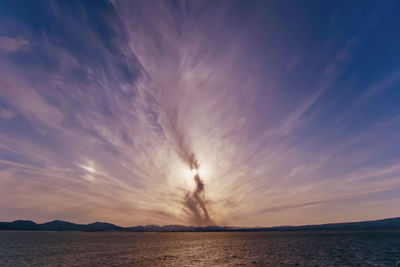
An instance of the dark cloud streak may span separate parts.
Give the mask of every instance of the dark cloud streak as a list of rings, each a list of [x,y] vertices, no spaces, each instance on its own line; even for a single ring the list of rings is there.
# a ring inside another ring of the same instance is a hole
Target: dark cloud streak
[[[167,114],[166,124],[164,127],[160,126],[164,130],[164,134],[167,133],[167,138],[172,146],[174,147],[177,153],[182,160],[188,167],[191,170],[195,170],[196,174],[192,177],[195,183],[195,189],[191,192],[187,192],[183,202],[185,207],[189,212],[192,218],[192,222],[197,225],[206,226],[214,224],[213,220],[211,218],[207,207],[207,203],[205,195],[205,186],[203,181],[197,172],[200,166],[197,158],[192,149],[188,135],[184,130],[183,126],[179,124],[178,113],[175,107],[172,111],[162,110],[158,111]]]

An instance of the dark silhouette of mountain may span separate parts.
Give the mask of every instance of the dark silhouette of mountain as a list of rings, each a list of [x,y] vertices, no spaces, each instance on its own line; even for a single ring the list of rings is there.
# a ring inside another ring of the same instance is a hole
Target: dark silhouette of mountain
[[[87,225],[86,224],[88,232],[89,231],[120,231],[125,230],[124,228],[113,224],[102,222],[94,222],[96,223],[92,223]]]
[[[372,230],[400,230],[400,217],[395,218],[391,218],[379,220],[367,221],[357,222],[337,223],[333,223],[317,225],[292,226],[284,226],[268,228],[266,229],[272,230],[270,229],[281,231],[288,231],[292,230],[296,231],[303,230],[327,230],[325,231],[332,230],[361,230],[365,231]]]
[[[234,231],[318,231],[369,231],[392,230],[400,230],[400,217],[379,220],[358,222],[335,223],[315,225],[293,226],[260,227],[252,228],[246,228],[223,226],[214,226],[200,227],[176,225],[168,225],[162,226],[152,225],[125,227],[121,227],[113,224],[102,222],[97,222],[89,224],[78,224],[57,220],[40,224],[27,220],[19,220],[11,222],[0,222],[0,230],[20,230],[65,231],[122,231],[145,232],[211,232]]]
[[[38,229],[43,230],[57,230],[76,231],[81,231],[85,226],[86,225],[76,224],[72,223],[58,220],[55,220],[53,221],[41,224],[38,224]]]
[[[0,222],[0,230],[39,230],[38,227],[38,226],[35,222],[27,220],[16,220],[18,221],[8,222]]]

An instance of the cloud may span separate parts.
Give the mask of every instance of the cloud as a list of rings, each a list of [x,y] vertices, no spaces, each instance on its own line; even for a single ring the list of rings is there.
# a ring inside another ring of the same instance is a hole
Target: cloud
[[[232,224],[245,226],[296,223],[302,218],[309,218],[309,223],[328,218],[346,219],[339,209],[351,204],[360,207],[372,201],[379,207],[395,205],[385,201],[388,188],[397,188],[399,150],[396,142],[400,129],[394,114],[398,114],[395,100],[398,75],[390,66],[381,70],[388,75],[375,75],[377,58],[363,56],[371,49],[367,30],[355,34],[348,29],[357,28],[365,22],[355,18],[354,27],[341,27],[339,21],[353,18],[345,17],[329,25],[338,29],[326,31],[312,25],[322,25],[317,17],[303,16],[304,6],[292,5],[296,20],[287,20],[285,7],[278,5],[272,10],[268,3],[256,3],[245,13],[235,1],[222,2],[126,1],[98,1],[91,3],[58,3],[44,4],[29,17],[21,16],[17,9],[5,21],[20,38],[2,37],[0,60],[0,149],[0,220],[17,219],[28,211],[34,220],[65,219],[79,222],[108,221],[123,225],[146,224]],[[335,204],[339,208],[330,215],[318,216],[315,210]],[[199,179],[193,179],[191,168],[199,168]],[[379,97],[376,106],[369,109],[366,104]],[[360,209],[355,209],[354,218],[366,215]],[[319,33],[320,38],[311,38],[307,32]],[[381,214],[378,208],[370,214]],[[353,40],[357,40],[357,52]]]
[[[0,118],[7,119],[13,119],[11,118],[15,117],[15,113],[13,111],[6,109],[0,108]]]
[[[29,41],[19,36],[15,38],[4,36],[0,36],[0,49],[8,53],[23,50],[27,50],[30,48],[30,44]]]

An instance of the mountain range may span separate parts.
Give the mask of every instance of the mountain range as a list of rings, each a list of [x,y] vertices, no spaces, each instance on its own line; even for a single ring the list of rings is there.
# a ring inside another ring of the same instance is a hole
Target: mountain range
[[[335,223],[313,225],[291,226],[259,227],[247,228],[241,227],[219,226],[212,226],[202,227],[175,225],[168,225],[162,226],[152,225],[125,227],[118,226],[110,223],[98,222],[87,224],[78,224],[64,221],[56,220],[49,222],[39,224],[28,220],[18,220],[11,222],[0,222],[0,230],[17,230],[66,231],[121,231],[144,232],[212,232],[235,231],[315,231],[319,230],[328,231],[368,231],[391,230],[400,230],[400,217],[392,218],[377,220],[357,222]]]

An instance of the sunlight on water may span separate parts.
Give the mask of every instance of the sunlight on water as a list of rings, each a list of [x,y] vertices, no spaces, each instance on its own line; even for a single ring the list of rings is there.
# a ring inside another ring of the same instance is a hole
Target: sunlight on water
[[[297,232],[221,233],[137,233],[111,232],[25,232],[1,231],[0,236],[0,266],[177,266],[394,266],[400,259],[400,232]]]

